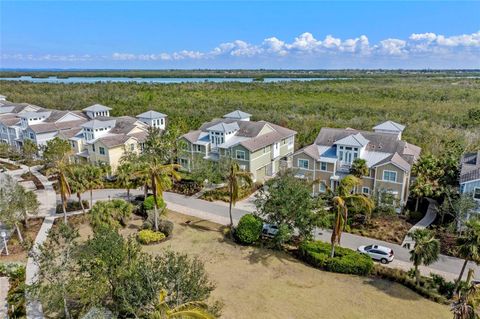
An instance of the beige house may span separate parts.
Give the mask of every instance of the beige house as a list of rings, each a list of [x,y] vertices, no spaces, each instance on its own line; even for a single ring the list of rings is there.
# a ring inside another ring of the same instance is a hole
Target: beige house
[[[402,140],[401,136],[405,127],[392,121],[388,121],[374,127],[373,131],[362,131],[349,128],[345,129],[327,128],[322,128],[314,143],[296,152],[293,157],[293,164],[297,177],[313,181],[313,194],[325,193],[327,187],[334,190],[342,178],[349,174],[352,163],[357,157],[365,160],[369,170],[369,175],[361,177],[361,186],[356,191],[369,195],[382,191],[392,194],[398,201],[401,206],[405,205],[409,195],[410,175],[412,165],[416,162],[420,155],[421,149],[417,146],[408,143]]]
[[[192,171],[197,160],[207,160],[218,161],[223,158],[230,158],[236,160],[242,169],[251,172],[254,180],[260,182],[277,174],[282,166],[291,166],[291,158],[294,151],[295,131],[264,121],[250,121],[250,114],[237,110],[225,115],[220,119],[216,119],[201,126],[199,130],[191,131],[180,138],[184,146],[184,152],[179,157],[179,162],[185,170]]]

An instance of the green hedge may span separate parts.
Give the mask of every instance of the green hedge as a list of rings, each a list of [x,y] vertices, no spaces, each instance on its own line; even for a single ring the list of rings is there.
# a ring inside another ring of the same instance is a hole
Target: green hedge
[[[156,232],[152,230],[146,229],[139,231],[137,238],[140,243],[145,245],[158,243],[159,242],[166,238],[165,234],[164,234],[160,232]]]
[[[247,214],[242,216],[235,230],[235,237],[240,243],[245,244],[251,244],[257,241],[260,237],[262,231],[263,223],[261,219],[256,216],[252,214]]]
[[[339,247],[335,247],[335,256],[330,259],[331,244],[319,241],[305,241],[299,247],[298,254],[301,259],[315,267],[328,271],[340,273],[360,275],[367,275],[373,270],[373,262],[370,257],[361,254],[350,249]]]
[[[26,314],[25,286],[25,267],[23,264],[11,263],[0,263],[0,275],[9,277],[9,283],[10,285],[7,296],[8,309],[8,313],[9,317],[14,318],[24,318]]]
[[[399,283],[414,291],[420,295],[433,301],[439,303],[445,304],[449,304],[448,299],[440,294],[432,279],[422,276],[420,282],[419,286],[416,285],[415,279],[408,276],[407,272],[399,269],[389,268],[379,265],[375,265],[372,275],[380,278],[385,279]]]

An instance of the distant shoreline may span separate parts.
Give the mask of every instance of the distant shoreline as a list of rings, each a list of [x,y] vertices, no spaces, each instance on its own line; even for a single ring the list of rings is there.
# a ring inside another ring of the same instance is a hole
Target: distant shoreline
[[[260,82],[264,79],[273,78],[351,78],[382,77],[386,76],[393,77],[415,77],[419,76],[428,77],[443,77],[447,76],[462,77],[480,77],[480,70],[374,70],[270,70],[117,70],[107,69],[101,70],[87,69],[83,70],[77,69],[73,70],[47,69],[0,69],[0,78],[18,78],[24,76],[30,76],[33,78],[43,78],[54,77],[61,78],[84,77],[94,77],[103,78],[107,77],[118,78],[234,78],[250,78]]]

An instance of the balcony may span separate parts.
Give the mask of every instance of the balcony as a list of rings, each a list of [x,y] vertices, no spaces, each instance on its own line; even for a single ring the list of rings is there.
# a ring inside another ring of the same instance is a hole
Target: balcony
[[[352,167],[351,163],[344,162],[338,161],[337,162],[337,171],[340,172],[345,173],[349,173],[350,171],[351,165]]]

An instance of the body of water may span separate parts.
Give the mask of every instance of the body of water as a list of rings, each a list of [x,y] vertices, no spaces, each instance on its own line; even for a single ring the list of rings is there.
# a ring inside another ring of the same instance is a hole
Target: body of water
[[[200,78],[202,77],[194,78],[148,78],[108,77],[76,77],[60,78],[56,77],[38,78],[34,78],[30,76],[20,76],[22,77],[0,78],[0,80],[9,81],[26,81],[34,83],[85,83],[108,82],[125,82],[148,83],[195,83],[210,82],[214,83],[233,82],[249,83],[254,82],[253,78]],[[290,81],[307,81],[330,80],[346,80],[350,78],[265,78],[263,83],[270,83]]]

